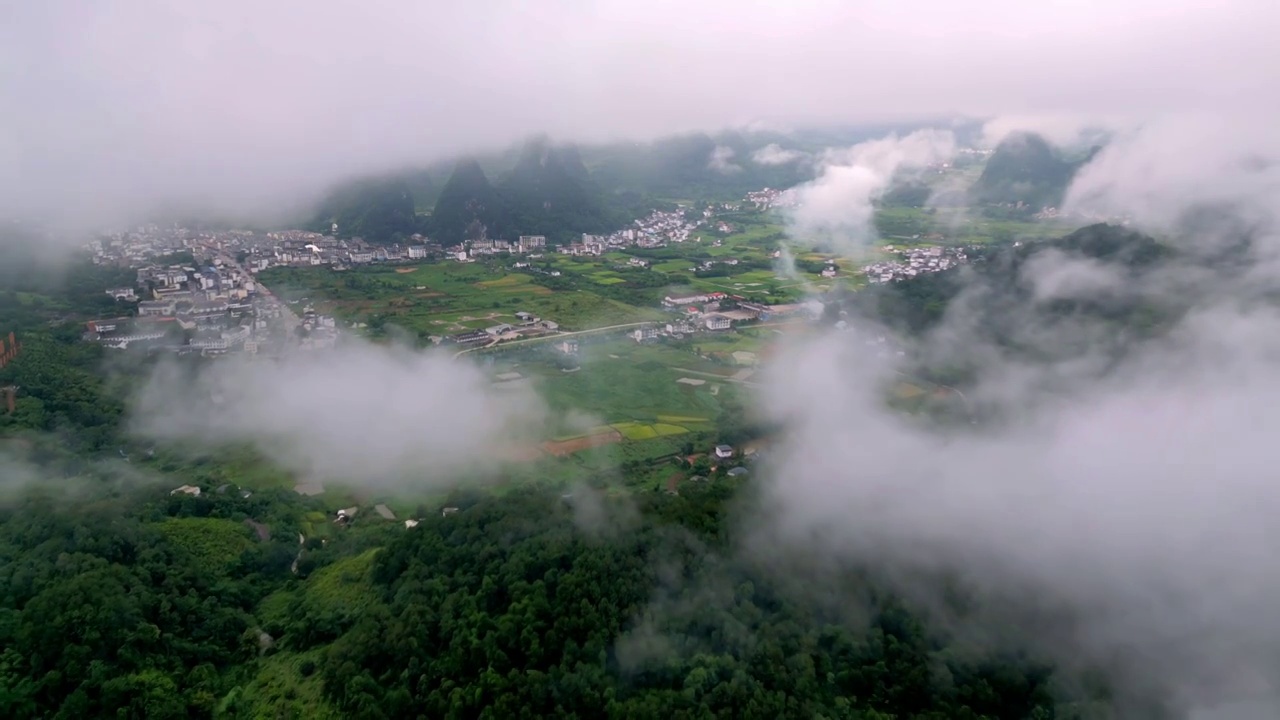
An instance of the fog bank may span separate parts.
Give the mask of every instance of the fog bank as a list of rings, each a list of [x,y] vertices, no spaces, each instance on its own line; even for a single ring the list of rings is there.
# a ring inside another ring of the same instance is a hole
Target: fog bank
[[[475,365],[440,354],[353,340],[330,352],[297,353],[278,361],[240,357],[215,360],[191,376],[174,365],[162,365],[136,399],[133,410],[134,429],[143,436],[191,443],[213,449],[225,443],[246,443],[304,480],[335,481],[362,487],[393,488],[445,487],[475,472],[491,471],[513,455],[513,451],[533,443],[545,417],[543,404],[527,387],[496,389]]]

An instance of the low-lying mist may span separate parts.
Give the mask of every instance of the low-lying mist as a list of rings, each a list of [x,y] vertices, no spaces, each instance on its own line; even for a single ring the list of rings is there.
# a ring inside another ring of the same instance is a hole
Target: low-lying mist
[[[905,597],[945,618],[949,611],[925,576],[952,576],[997,607],[1057,607],[1075,620],[1048,622],[1044,613],[1009,612],[965,617],[965,630],[1048,654],[1066,668],[1111,667],[1122,694],[1155,696],[1182,710],[1237,697],[1276,697],[1280,654],[1280,611],[1273,606],[1280,578],[1269,560],[1280,537],[1280,487],[1268,446],[1280,429],[1280,308],[1265,298],[1276,288],[1273,159],[1233,163],[1242,146],[1229,141],[1200,153],[1214,190],[1202,196],[1143,147],[1170,132],[1163,124],[1126,140],[1085,168],[1068,195],[1112,210],[1135,209],[1141,227],[1161,228],[1168,253],[1152,253],[1139,273],[1131,255],[1102,260],[1046,247],[1019,264],[955,273],[964,287],[940,323],[921,336],[897,338],[914,362],[966,365],[965,404],[999,411],[1000,421],[939,430],[886,407],[886,387],[905,366],[879,357],[865,339],[894,332],[851,314],[849,332],[834,332],[788,344],[769,367],[761,406],[788,427],[769,457],[763,498],[745,522],[770,542],[792,545],[878,569]],[[1199,199],[1226,201],[1250,220],[1245,238],[1238,223],[1181,225]],[[1158,310],[1152,329],[1134,335],[1133,316],[1090,311],[1132,305]],[[1017,289],[1019,303],[991,304],[993,278],[1004,273],[1005,293]],[[1237,253],[1236,262],[1202,263],[1207,248],[1220,260]],[[870,230],[866,224],[849,236],[858,241]],[[1138,179],[1163,176],[1147,187]],[[853,207],[868,197],[859,189]]]
[[[352,338],[331,352],[294,353],[277,360],[236,358],[218,360],[194,370],[173,364],[162,364],[137,396],[133,409],[133,429],[144,437],[183,441],[213,449],[229,443],[246,443],[304,480],[339,481],[357,486],[388,489],[447,486],[468,473],[490,471],[509,458],[513,449],[536,440],[546,417],[545,405],[526,387],[496,389],[475,364],[438,352],[416,350],[401,344],[381,345]]]
[[[868,141],[846,148],[829,149],[819,160],[817,178],[790,191],[798,206],[789,212],[787,220],[794,237],[830,245],[842,252],[853,253],[865,249],[875,238],[872,222],[876,202],[889,190],[893,182],[902,180],[910,174],[922,172],[928,165],[951,158],[956,148],[955,136],[948,130],[927,129],[914,132],[902,137],[894,136]]]

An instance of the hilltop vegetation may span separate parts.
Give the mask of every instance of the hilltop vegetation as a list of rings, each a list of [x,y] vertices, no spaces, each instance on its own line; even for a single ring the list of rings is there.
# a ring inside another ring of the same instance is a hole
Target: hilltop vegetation
[[[520,234],[544,235],[557,240],[573,239],[580,233],[607,233],[624,225],[632,219],[618,207],[611,207],[607,198],[583,163],[579,152],[574,145],[553,146],[543,139],[534,139],[526,144],[515,167],[501,186],[511,209],[514,224],[521,229]]]
[[[490,237],[502,237],[513,231],[511,211],[506,201],[491,184],[478,162],[469,157],[458,161],[452,174],[444,185],[436,202],[431,221],[436,238],[444,242],[454,243],[470,237],[480,237],[482,230]]]
[[[374,242],[391,242],[393,237],[422,232],[449,244],[484,233],[491,238],[513,238],[517,235],[545,235],[554,242],[569,242],[583,233],[606,233],[617,229],[667,199],[704,197],[733,200],[762,187],[789,187],[812,176],[812,169],[802,161],[767,165],[752,161],[752,154],[770,142],[796,143],[783,136],[727,132],[715,136],[696,134],[671,137],[645,144],[623,143],[581,149],[573,144],[556,144],[543,137],[530,138],[515,152],[493,158],[464,157],[453,164],[353,181],[340,185],[325,199],[310,226],[325,233],[335,221],[342,236],[360,236]],[[717,148],[726,153],[722,167],[711,163]]]
[[[1146,235],[1116,226],[1100,224],[1088,226],[1059,239],[989,247],[976,253],[970,265],[871,287],[844,299],[839,305],[862,317],[881,323],[910,337],[941,343],[941,347],[954,348],[947,338],[962,336],[969,352],[936,351],[917,358],[911,372],[921,378],[963,388],[990,367],[993,356],[972,348],[984,348],[1009,361],[1037,365],[1086,360],[1102,374],[1136,348],[1163,335],[1189,308],[1200,289],[1187,284],[1181,294],[1168,292],[1171,275],[1165,272],[1188,258]]]
[[[629,142],[581,146],[556,143],[539,136],[501,152],[345,183],[327,198],[311,226],[326,231],[331,222],[338,222],[340,235],[358,235],[375,242],[390,242],[391,236],[422,232],[449,244],[478,235],[482,226],[488,237],[513,239],[516,235],[546,235],[554,243],[570,241],[583,233],[607,233],[654,208],[678,200],[736,201],[752,190],[790,187],[814,178],[816,158],[827,148],[851,145],[891,133],[906,133],[925,125],[892,125],[789,133],[744,130],[676,135],[642,143]],[[1008,138],[995,153],[993,170],[972,189],[972,197],[980,203],[1037,203],[1060,196],[1080,162],[1064,160],[1039,136],[1021,135]],[[897,189],[884,200],[890,205],[919,206],[930,196],[923,185]],[[972,127],[957,129],[964,138],[977,133]],[[419,212],[416,221],[411,219],[410,205]]]
[[[763,132],[695,133],[664,138],[647,143],[623,143],[581,147],[536,137],[509,151],[343,184],[328,197],[311,226],[325,232],[336,221],[343,236],[358,235],[375,242],[390,242],[419,231],[447,244],[480,236],[513,239],[518,235],[544,235],[554,243],[570,242],[583,233],[608,233],[655,208],[692,200],[738,201],[745,193],[766,187],[787,188],[814,178],[814,157],[831,144],[851,144],[874,137],[878,131],[914,129],[905,127],[787,135]],[[1024,217],[1044,206],[1058,206],[1076,171],[1091,159],[1098,148],[1077,157],[1069,156],[1037,134],[1015,133],[1002,140],[969,190],[951,192],[956,203],[983,205],[988,216]],[[890,209],[922,208],[936,188],[914,181],[893,187],[881,204]],[[901,221],[879,229],[886,235],[904,234]]]
[[[1001,327],[1001,318],[1038,304],[1032,279],[1027,275],[1031,263],[1038,258],[1054,261],[1094,261],[1114,271],[1119,282],[1131,282],[1173,256],[1175,251],[1146,235],[1114,225],[1094,224],[1057,239],[1017,245],[996,246],[976,252],[973,264],[875,286],[858,295],[854,305],[881,322],[905,331],[919,333],[937,327],[950,307],[966,292],[980,301],[976,307],[983,316],[973,322],[976,327],[988,329]],[[1050,316],[1104,316],[1128,326],[1144,306],[1143,297],[1129,294],[1088,293],[1049,299],[1040,309]]]
[[[114,494],[101,476],[81,476],[82,497],[74,505],[59,497],[58,486],[73,481],[45,466],[41,471],[43,485],[21,496],[21,503],[0,507],[0,647],[0,713],[7,717],[97,717],[122,713],[126,717],[208,717],[261,647],[250,611],[273,585],[285,580],[296,544],[286,531],[278,542],[253,541],[239,519],[252,516],[283,527],[290,508],[302,502],[294,495],[256,496],[247,500],[235,495],[208,498],[172,497],[142,485]]]
[[[1015,665],[985,654],[969,655],[897,599],[871,590],[851,573],[827,579],[847,597],[867,598],[867,621],[850,621],[848,610],[805,599],[788,580],[779,580],[748,557],[733,553],[734,529],[721,519],[724,505],[737,489],[723,481],[670,499],[659,495],[640,502],[641,523],[616,537],[594,538],[575,524],[573,505],[546,493],[521,493],[471,506],[452,518],[435,519],[395,540],[375,561],[372,586],[380,602],[332,646],[322,667],[326,690],[341,710],[364,717],[394,717],[417,710],[433,717],[731,717],[736,718],[885,717],[1051,717],[1055,707],[1048,685],[1051,669],[1033,661]],[[507,539],[496,548],[489,537]]]
[[[327,233],[335,223],[340,237],[359,236],[374,242],[390,242],[400,240],[420,230],[422,226],[415,213],[415,200],[410,185],[402,176],[382,176],[354,180],[340,185],[324,199],[311,224],[314,230]]]
[[[1084,157],[1074,161],[1066,159],[1042,136],[1032,133],[1012,133],[1000,142],[992,154],[979,178],[970,191],[972,202],[979,204],[1013,204],[1022,203],[1036,210],[1044,206],[1059,206],[1076,171],[1091,159],[1097,148]]]
[[[91,717],[123,711],[128,717],[399,717],[416,712],[431,717],[654,717],[678,715],[743,718],[834,717],[1055,717],[1050,666],[967,649],[921,615],[850,570],[827,579],[861,607],[830,606],[807,599],[794,583],[738,553],[727,504],[743,490],[723,480],[673,496],[647,495],[630,509],[608,499],[595,512],[634,518],[623,534],[600,537],[556,490],[530,489],[497,496],[449,499],[462,510],[446,518],[433,513],[413,530],[374,519],[332,537],[314,567],[295,577],[289,570],[303,499],[288,494],[173,497],[138,491],[69,508],[47,497],[26,496],[23,509],[0,509],[0,577],[6,590],[0,601],[0,711],[8,717]],[[272,524],[270,542],[235,529],[246,516]],[[208,555],[222,547],[227,570],[210,573]]]
[[[702,133],[683,135],[657,140],[651,143],[612,146],[594,149],[595,175],[602,186],[613,192],[631,192],[667,198],[701,198],[735,200],[747,192],[765,187],[786,188],[813,177],[811,168],[799,161],[767,166],[753,161],[752,155],[771,141],[794,145],[792,139],[724,132],[713,136]],[[718,149],[720,162],[712,163]]]

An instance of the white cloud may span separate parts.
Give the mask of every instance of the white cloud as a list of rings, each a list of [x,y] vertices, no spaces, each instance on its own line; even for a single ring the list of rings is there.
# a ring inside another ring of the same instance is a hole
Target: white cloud
[[[772,143],[755,151],[752,156],[752,161],[759,165],[772,166],[788,164],[806,158],[807,154],[797,150],[782,148],[778,143]]]
[[[1280,316],[1221,307],[1196,313],[1175,335],[1175,343],[1133,357],[1107,381],[1073,385],[1073,391],[1053,401],[1031,401],[1030,389],[1058,382],[1064,366],[1016,366],[993,354],[980,383],[1011,388],[1011,375],[1022,374],[1026,389],[1005,397],[1017,420],[1007,428],[979,434],[936,434],[884,408],[883,384],[892,373],[857,343],[834,335],[789,348],[770,372],[765,405],[791,425],[783,443],[774,449],[762,516],[748,521],[759,534],[772,527],[785,542],[885,569],[908,595],[921,591],[907,580],[914,571],[950,570],[988,594],[1027,592],[1047,603],[1064,603],[1088,617],[1069,639],[1058,636],[1063,626],[1018,627],[1022,638],[1066,664],[1124,658],[1130,671],[1162,684],[1175,704],[1200,702],[1208,694],[1240,690],[1231,684],[1265,678],[1273,647],[1280,642],[1280,613],[1269,600],[1280,590],[1280,578],[1266,571],[1269,549],[1280,541],[1280,487],[1274,483],[1267,438],[1280,431],[1280,414],[1267,410],[1279,402]],[[1005,617],[984,627],[973,617],[968,630],[997,633]]]
[[[951,131],[921,130],[899,138],[895,136],[864,142],[849,148],[829,151],[822,158],[823,166],[815,180],[796,187],[793,191],[799,206],[789,214],[793,232],[801,239],[822,239],[852,250],[875,237],[871,222],[874,211],[873,203],[887,191],[898,173],[922,168],[931,163],[942,161],[954,154],[955,141]]]
[[[710,154],[708,162],[708,168],[716,172],[723,174],[733,174],[741,171],[742,167],[736,163],[732,162],[736,152],[732,148],[725,146],[716,146]]]
[[[1280,415],[1270,410],[1280,398],[1280,312],[1254,299],[1272,288],[1280,273],[1278,145],[1262,119],[1184,115],[1141,124],[1124,132],[1079,174],[1069,192],[1067,208],[1132,216],[1137,226],[1171,232],[1166,239],[1192,252],[1185,263],[1139,276],[1061,253],[1043,252],[1021,267],[1019,280],[1035,300],[1135,298],[1196,308],[1162,340],[1134,349],[1131,337],[1119,341],[1130,352],[1119,362],[1104,323],[1039,315],[1035,303],[1003,308],[996,317],[973,312],[986,298],[978,285],[954,305],[942,326],[920,342],[921,354],[947,364],[971,362],[980,374],[964,396],[969,408],[996,407],[1008,422],[979,432],[939,434],[885,408],[883,389],[893,370],[837,335],[790,348],[779,357],[765,390],[765,404],[791,427],[777,454],[764,514],[785,539],[820,544],[822,551],[891,569],[904,593],[920,592],[908,579],[913,570],[955,572],[987,594],[1026,596],[1081,612],[1084,624],[1061,636],[1062,626],[1020,626],[1021,638],[1044,638],[1043,649],[1062,662],[1124,662],[1117,682],[1147,682],[1180,709],[1248,695],[1280,697],[1271,669],[1280,635],[1280,614],[1267,599],[1280,592],[1280,579],[1264,571],[1267,549],[1279,541],[1280,486],[1275,485],[1266,438],[1280,429]],[[1252,234],[1256,252],[1230,256],[1249,270],[1200,264],[1193,252],[1239,240],[1242,226]],[[1229,209],[1225,216],[1187,228],[1188,213],[1206,205]],[[838,167],[870,188],[879,187],[865,163]],[[992,619],[977,629],[995,634],[1013,619]],[[1014,359],[1009,348],[1021,348],[1038,360]]]
[[[1187,114],[1153,120],[1116,137],[1096,158],[1078,173],[1068,192],[1064,205],[1069,210],[1128,216],[1141,225],[1159,231],[1173,230],[1184,218],[1187,211],[1203,205],[1229,206],[1249,222],[1274,226],[1280,214],[1280,140],[1274,131],[1274,116],[1231,117],[1215,114]]]
[[[331,352],[295,354],[281,361],[235,358],[206,367],[196,378],[186,377],[174,366],[162,366],[136,399],[133,415],[136,430],[145,436],[196,443],[212,449],[227,443],[247,443],[302,478],[378,487],[446,486],[471,470],[490,470],[514,449],[534,442],[545,418],[543,405],[527,386],[498,389],[473,365],[436,354],[356,341]]]
[[[1013,132],[1031,132],[1042,136],[1052,144],[1060,148],[1077,149],[1103,143],[1113,131],[1133,127],[1133,121],[1120,117],[1096,117],[1064,113],[1040,115],[999,116],[988,121],[983,125],[980,145],[991,148]]]
[[[1100,299],[1123,288],[1124,279],[1120,270],[1100,261],[1084,258],[1070,257],[1059,251],[1049,250],[1038,253],[1030,259],[1022,269],[1023,277],[1032,290],[1036,301],[1067,299]]]

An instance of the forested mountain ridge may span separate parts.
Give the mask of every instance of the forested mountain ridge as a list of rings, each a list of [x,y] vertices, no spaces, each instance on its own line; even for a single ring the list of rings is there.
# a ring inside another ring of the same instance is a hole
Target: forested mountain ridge
[[[1043,137],[1034,133],[1020,132],[1009,135],[998,144],[988,161],[981,175],[970,190],[971,201],[979,204],[1022,203],[1037,209],[1043,206],[1056,206],[1060,204],[1078,168],[1087,163],[1098,150],[1097,147],[1085,157],[1076,161],[1067,160]]]
[[[1037,258],[1094,261],[1125,275],[1140,275],[1175,257],[1177,252],[1147,235],[1114,225],[1094,224],[1053,240],[971,250],[972,262],[968,265],[875,286],[851,297],[853,305],[864,315],[897,329],[910,333],[921,333],[936,327],[943,319],[949,307],[965,291],[982,291],[988,301],[986,321],[976,324],[988,327],[999,326],[997,306],[1007,308],[1026,308],[1032,300],[1033,282],[1025,275],[1029,264]],[[1097,296],[1071,298],[1052,303],[1052,312],[1059,314],[1118,312],[1124,307],[1132,311],[1133,296],[1119,299]]]
[[[327,196],[309,226],[325,233],[335,221],[342,236],[360,236],[375,242],[389,242],[392,236],[425,232],[446,243],[457,243],[478,233],[483,225],[487,237],[511,239],[518,234],[542,234],[555,243],[572,241],[583,233],[607,233],[620,228],[637,216],[670,199],[701,197],[738,200],[747,192],[765,187],[785,188],[813,177],[804,151],[792,151],[798,161],[763,165],[752,158],[767,140],[788,142],[787,136],[727,131],[716,135],[696,134],[674,136],[649,143],[618,143],[582,149],[574,144],[557,144],[542,136],[529,139],[518,148],[484,160],[491,169],[486,172],[476,157],[461,158],[450,168],[439,166],[342,183]],[[723,167],[717,168],[712,161],[715,152],[729,152]],[[412,209],[432,208],[428,216],[412,217]],[[437,195],[433,175],[444,178]]]
[[[1075,367],[1058,378],[1064,382],[1097,379],[1122,366],[1125,359],[1161,340],[1214,283],[1198,268],[1186,271],[1192,261],[1179,249],[1123,227],[1102,224],[1085,227],[1059,239],[971,250],[970,264],[876,286],[835,299],[834,306],[888,328],[914,348],[907,361],[911,372],[922,378],[967,391],[1005,362],[1043,369]]]
[[[515,167],[499,186],[521,234],[540,234],[556,240],[568,240],[581,233],[607,233],[624,225],[630,219],[609,206],[608,199],[595,183],[574,145],[554,146],[544,139],[536,137],[525,144]]]
[[[336,223],[339,237],[361,237],[371,242],[390,243],[420,231],[421,225],[417,216],[412,188],[406,178],[396,175],[390,175],[353,180],[339,185],[325,197],[310,224],[311,229],[328,234]]]
[[[727,131],[714,135],[695,133],[664,138],[648,143],[621,144],[590,149],[587,162],[592,165],[594,177],[608,193],[633,192],[664,198],[706,198],[718,200],[739,200],[747,192],[767,187],[786,188],[813,178],[814,166],[804,160],[809,154],[797,151],[797,161],[771,165],[756,162],[752,155],[771,141],[789,142],[785,136]],[[722,164],[718,166],[711,161],[718,148],[724,154]]]
[[[433,237],[444,242],[455,243],[468,238],[479,237],[482,231],[488,237],[497,239],[513,229],[511,211],[506,200],[491,183],[475,158],[464,158],[458,162],[436,201],[431,219]]]
[[[432,236],[448,244],[480,237],[482,230],[485,237],[511,239],[518,235],[545,235],[554,243],[574,241],[583,233],[606,233],[620,228],[632,220],[627,203],[618,201],[603,192],[585,165],[577,148],[571,145],[553,145],[544,138],[534,138],[525,143],[512,170],[494,184],[476,160],[468,158],[458,162],[437,199],[431,218]]]

